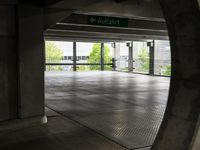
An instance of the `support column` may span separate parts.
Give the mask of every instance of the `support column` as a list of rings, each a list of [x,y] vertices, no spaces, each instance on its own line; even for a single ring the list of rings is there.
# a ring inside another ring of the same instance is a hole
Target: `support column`
[[[42,5],[38,5],[24,4],[24,1],[18,5],[18,57],[19,79],[19,86],[18,117],[23,118],[39,116],[44,116],[44,39],[43,35],[44,27],[43,9]]]
[[[18,84],[17,80],[18,76],[17,65],[17,53],[16,46],[17,48],[16,40],[17,42],[16,33],[16,16],[15,14],[16,10],[15,5],[9,3],[9,2],[5,5],[1,5],[1,1],[0,4],[0,19],[1,17],[0,26],[0,52],[1,50],[0,57],[0,121],[14,119],[18,118],[17,117],[17,104],[18,98],[17,100],[18,95],[17,90],[18,92]]]
[[[129,48],[129,53],[128,56],[129,54],[128,65],[128,71],[131,72],[133,71],[133,42],[131,42],[131,44],[130,42],[128,46]]]
[[[77,53],[76,42],[73,42],[73,71],[76,71],[77,69],[77,63],[76,65],[77,57]]]
[[[114,54],[113,55],[115,59],[119,59],[120,57],[120,43],[115,43],[114,46]]]
[[[120,56],[120,43],[115,43],[114,46],[114,51],[113,55],[115,60],[116,67],[117,69],[120,65],[120,60],[119,62]]]
[[[149,50],[149,59],[150,57],[149,62],[149,73],[150,75],[154,75],[154,58],[155,44],[154,39],[152,42],[148,42]]]
[[[104,43],[101,43],[101,71],[104,71]]]

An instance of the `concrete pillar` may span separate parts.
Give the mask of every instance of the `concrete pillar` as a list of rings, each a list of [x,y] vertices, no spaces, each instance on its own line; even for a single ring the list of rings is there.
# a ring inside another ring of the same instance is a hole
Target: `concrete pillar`
[[[42,6],[20,3],[19,1],[18,10],[18,61],[19,67],[18,65],[19,71],[19,88],[18,115],[19,118],[24,118],[38,116],[44,116],[44,43],[43,30],[44,26],[43,19],[44,21],[43,14],[43,10]]]
[[[150,75],[154,75],[154,58],[155,44],[154,39],[152,42],[148,42],[149,52],[149,73]]]
[[[76,71],[77,69],[76,60],[77,62],[77,49],[76,42],[73,42],[73,71]]]
[[[101,71],[104,71],[104,43],[101,43]]]
[[[120,43],[117,43],[116,41],[114,49],[114,54],[113,55],[115,59],[119,59],[120,57]]]
[[[1,17],[0,26],[0,121],[4,120],[8,120],[17,118],[17,105],[18,93],[17,95],[18,88],[18,84],[17,80],[18,76],[17,65],[17,48],[16,40],[17,42],[16,35],[16,24],[15,19],[16,21],[15,13],[16,9],[14,4],[9,4],[3,5],[2,6],[0,1],[0,19]]]
[[[114,49],[114,55],[113,53],[114,58],[116,61],[116,67],[118,68],[120,64],[119,60],[120,58],[120,43],[117,43],[116,41]]]
[[[129,46],[129,52],[128,56],[129,54],[128,61],[128,71],[131,72],[133,71],[133,42],[131,42]]]

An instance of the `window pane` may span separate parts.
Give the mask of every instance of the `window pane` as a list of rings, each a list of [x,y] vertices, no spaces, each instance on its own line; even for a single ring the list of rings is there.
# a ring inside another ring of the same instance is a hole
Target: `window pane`
[[[53,41],[46,41],[45,44],[45,49],[46,71],[72,71],[73,69],[72,65],[73,47],[73,43],[71,42]],[[65,64],[63,63],[67,63],[70,65],[58,65],[61,64]]]
[[[126,46],[126,42],[122,42],[124,43],[117,43],[118,48],[116,49],[120,52],[116,52],[119,53],[119,56],[117,56],[116,67],[117,65],[117,70],[126,71],[128,71],[128,47]]]
[[[170,76],[171,74],[171,63],[170,46],[169,41],[165,41],[157,40],[155,42],[155,57],[154,70],[155,74],[159,75],[163,75]]]
[[[134,61],[133,65],[134,69],[133,71],[135,72],[144,73],[149,73],[149,47],[147,46],[147,42],[135,42],[134,40],[133,45],[133,57]]]

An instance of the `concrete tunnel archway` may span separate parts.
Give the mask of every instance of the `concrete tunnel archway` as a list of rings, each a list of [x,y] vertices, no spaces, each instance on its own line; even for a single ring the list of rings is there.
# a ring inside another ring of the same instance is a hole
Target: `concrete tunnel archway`
[[[11,121],[17,119],[19,124],[23,126],[24,119],[27,126],[33,123],[40,124],[45,122],[40,118],[44,118],[44,59],[43,49],[44,47],[44,28],[47,28],[51,25],[57,23],[59,15],[59,8],[53,11],[54,8],[46,9],[45,2],[54,3],[65,0],[38,1],[10,0],[4,0],[0,2],[2,10],[1,35],[0,34],[1,42],[0,46],[3,52],[1,56],[0,73],[1,90],[0,94],[1,106],[0,121],[5,121],[10,120],[12,125],[10,128],[17,125]],[[185,150],[190,149],[195,150],[199,149],[200,137],[199,133],[200,91],[200,54],[199,50],[200,36],[200,12],[199,8],[200,0],[159,0],[162,7],[167,24],[171,43],[172,67],[172,73],[168,105],[162,125],[152,148],[154,150]],[[87,5],[98,2],[98,0],[86,0],[80,2],[78,7],[84,7]],[[70,9],[69,12],[62,10],[64,15],[72,13],[75,9]],[[68,3],[76,5],[76,1],[68,1]],[[152,0],[143,0],[146,2],[155,2]],[[115,0],[115,2],[120,2],[125,0]],[[197,142],[197,147],[193,146]],[[4,124],[7,128],[7,123]],[[27,123],[25,118],[27,118]]]
[[[172,72],[170,89],[167,107],[163,121],[159,132],[155,142],[152,148],[154,150],[184,150],[192,148],[192,139],[195,134],[195,128],[199,128],[198,121],[200,105],[200,100],[199,102],[200,94],[199,76],[200,74],[200,59],[199,46],[200,39],[199,35],[200,31],[200,15],[198,3],[196,0],[180,0],[160,0],[161,6],[162,7],[167,24],[171,46],[172,68]]]
[[[191,144],[196,131],[195,130],[198,126],[198,121],[200,105],[200,78],[199,80],[200,72],[200,56],[198,44],[200,41],[199,32],[200,34],[200,15],[199,8],[197,0],[159,0],[165,16],[168,28],[171,45],[172,68],[172,72],[170,89],[167,108],[165,114],[164,119],[157,137],[155,142],[152,148],[154,150],[185,150],[191,148]],[[91,1],[91,3],[95,3],[95,1]]]
[[[198,45],[200,43],[200,39],[199,35],[200,31],[200,13],[198,4],[198,0],[159,0],[165,16],[168,28],[171,46],[172,68],[172,72],[168,102],[167,107],[163,121],[160,130],[152,148],[154,150],[185,150],[192,147],[192,142],[196,131],[195,130],[198,126],[198,121],[200,105],[200,100],[199,102],[200,94],[200,55],[199,51],[200,49]]]

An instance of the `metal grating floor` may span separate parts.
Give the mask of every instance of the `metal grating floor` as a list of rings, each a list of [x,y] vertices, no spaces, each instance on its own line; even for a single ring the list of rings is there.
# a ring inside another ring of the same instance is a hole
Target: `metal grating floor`
[[[46,73],[46,105],[50,108],[77,122],[82,125],[129,149],[147,150],[152,144],[155,138],[163,116],[167,99],[169,82],[169,78],[147,76],[145,75],[139,75],[117,72],[106,72],[65,72],[67,73],[50,72]]]

